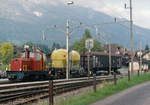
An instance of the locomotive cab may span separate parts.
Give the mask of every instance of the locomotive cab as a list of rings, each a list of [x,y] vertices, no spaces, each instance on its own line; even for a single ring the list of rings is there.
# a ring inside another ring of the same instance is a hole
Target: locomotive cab
[[[16,81],[29,80],[27,81],[32,80],[40,80],[40,79],[44,80],[49,78],[50,77],[48,71],[47,72],[45,62],[44,60],[43,53],[35,51],[36,52],[30,52],[30,51],[26,49],[25,52],[23,52],[20,58],[16,58],[11,60],[11,70],[9,71],[7,71],[7,76],[9,80]]]
[[[37,52],[33,52],[35,53],[27,51],[23,53],[22,54],[21,58],[12,59],[11,62],[11,71],[36,71],[45,70],[45,65],[44,60],[42,54],[41,54]]]

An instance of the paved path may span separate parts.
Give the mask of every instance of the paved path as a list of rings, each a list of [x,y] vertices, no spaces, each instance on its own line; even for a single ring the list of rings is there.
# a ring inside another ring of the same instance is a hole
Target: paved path
[[[144,83],[133,87],[119,93],[111,96],[105,99],[100,101],[90,105],[150,105],[150,81],[145,83]]]

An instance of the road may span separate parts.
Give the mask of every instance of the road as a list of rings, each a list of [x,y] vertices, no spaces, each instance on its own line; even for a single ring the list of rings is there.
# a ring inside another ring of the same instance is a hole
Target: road
[[[150,105],[150,81],[145,83],[144,83],[133,87],[125,90],[126,91],[123,91],[117,94],[111,96],[103,100],[97,102],[93,104],[90,105]]]

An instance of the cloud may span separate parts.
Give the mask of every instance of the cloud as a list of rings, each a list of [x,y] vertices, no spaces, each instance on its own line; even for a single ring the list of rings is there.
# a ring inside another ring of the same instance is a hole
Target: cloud
[[[17,15],[18,17],[22,15],[21,12],[21,10],[17,8],[19,7],[15,5],[17,5],[18,4],[11,1],[9,2],[5,0],[1,0],[3,1],[0,1],[0,17],[9,19],[16,20]]]
[[[113,6],[110,4],[105,4],[105,6],[104,7],[96,8],[94,9],[100,12],[103,12],[112,16],[120,17],[124,17],[122,16],[126,15],[126,13],[124,9],[120,7],[116,6],[118,5],[113,5]]]
[[[105,13],[114,17],[123,18],[129,19],[129,15],[130,15],[129,9],[124,9],[124,5],[126,2],[129,7],[129,4],[130,3],[125,0],[119,1],[121,0],[114,0],[116,1],[109,0],[105,1],[107,0],[75,0],[74,2],[78,5],[83,7],[92,8],[94,10]],[[150,8],[148,4],[150,3],[150,1],[144,0],[143,1],[139,1],[135,2],[137,3],[133,2],[133,16],[134,24],[136,24],[143,27],[148,28],[150,29],[150,22],[148,21],[150,18]]]
[[[150,30],[150,21],[148,21],[150,18],[150,11],[148,10],[141,10],[137,11],[134,11],[133,16],[133,20],[135,24],[142,26],[146,28],[149,28]]]
[[[13,17],[13,15],[17,16],[24,15],[24,13],[20,12],[23,10],[19,10],[15,5],[22,7],[26,13],[28,13],[36,15],[38,17],[42,16],[44,12],[39,10],[37,7],[42,7],[41,5],[62,5],[66,5],[67,7],[67,2],[70,1],[74,1],[74,6],[79,6],[87,8],[90,8],[97,11],[102,12],[103,12],[114,17],[127,18],[128,20],[129,16],[129,10],[125,10],[124,7],[124,3],[128,2],[126,3],[129,5],[129,4],[130,3],[125,0],[114,0],[116,1],[108,0],[0,0],[0,16],[7,17]],[[134,23],[139,25],[142,26],[149,28],[150,27],[150,23],[148,21],[150,17],[150,11],[149,13],[150,8],[148,4],[150,3],[150,1],[146,0],[142,0],[142,1],[133,2],[133,15]],[[92,17],[92,12],[91,15]]]
[[[38,11],[35,11],[32,13],[38,17],[42,16],[43,14],[42,13]]]
[[[20,16],[22,14],[20,12],[16,12],[15,14],[16,16]]]
[[[56,4],[61,3],[65,0],[21,0],[22,3],[27,3],[33,5],[37,5],[41,4],[39,5],[44,4],[52,4],[50,5],[54,4],[52,5],[58,5]]]

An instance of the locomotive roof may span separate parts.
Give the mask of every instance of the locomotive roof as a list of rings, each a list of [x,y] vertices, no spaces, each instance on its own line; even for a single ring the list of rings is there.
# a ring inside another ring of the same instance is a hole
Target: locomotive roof
[[[109,56],[109,53],[101,52],[90,52],[90,54],[91,55],[104,55]],[[89,52],[85,52],[81,53],[81,55],[88,55],[89,53]],[[122,55],[116,54],[111,54],[111,56],[120,56]]]

